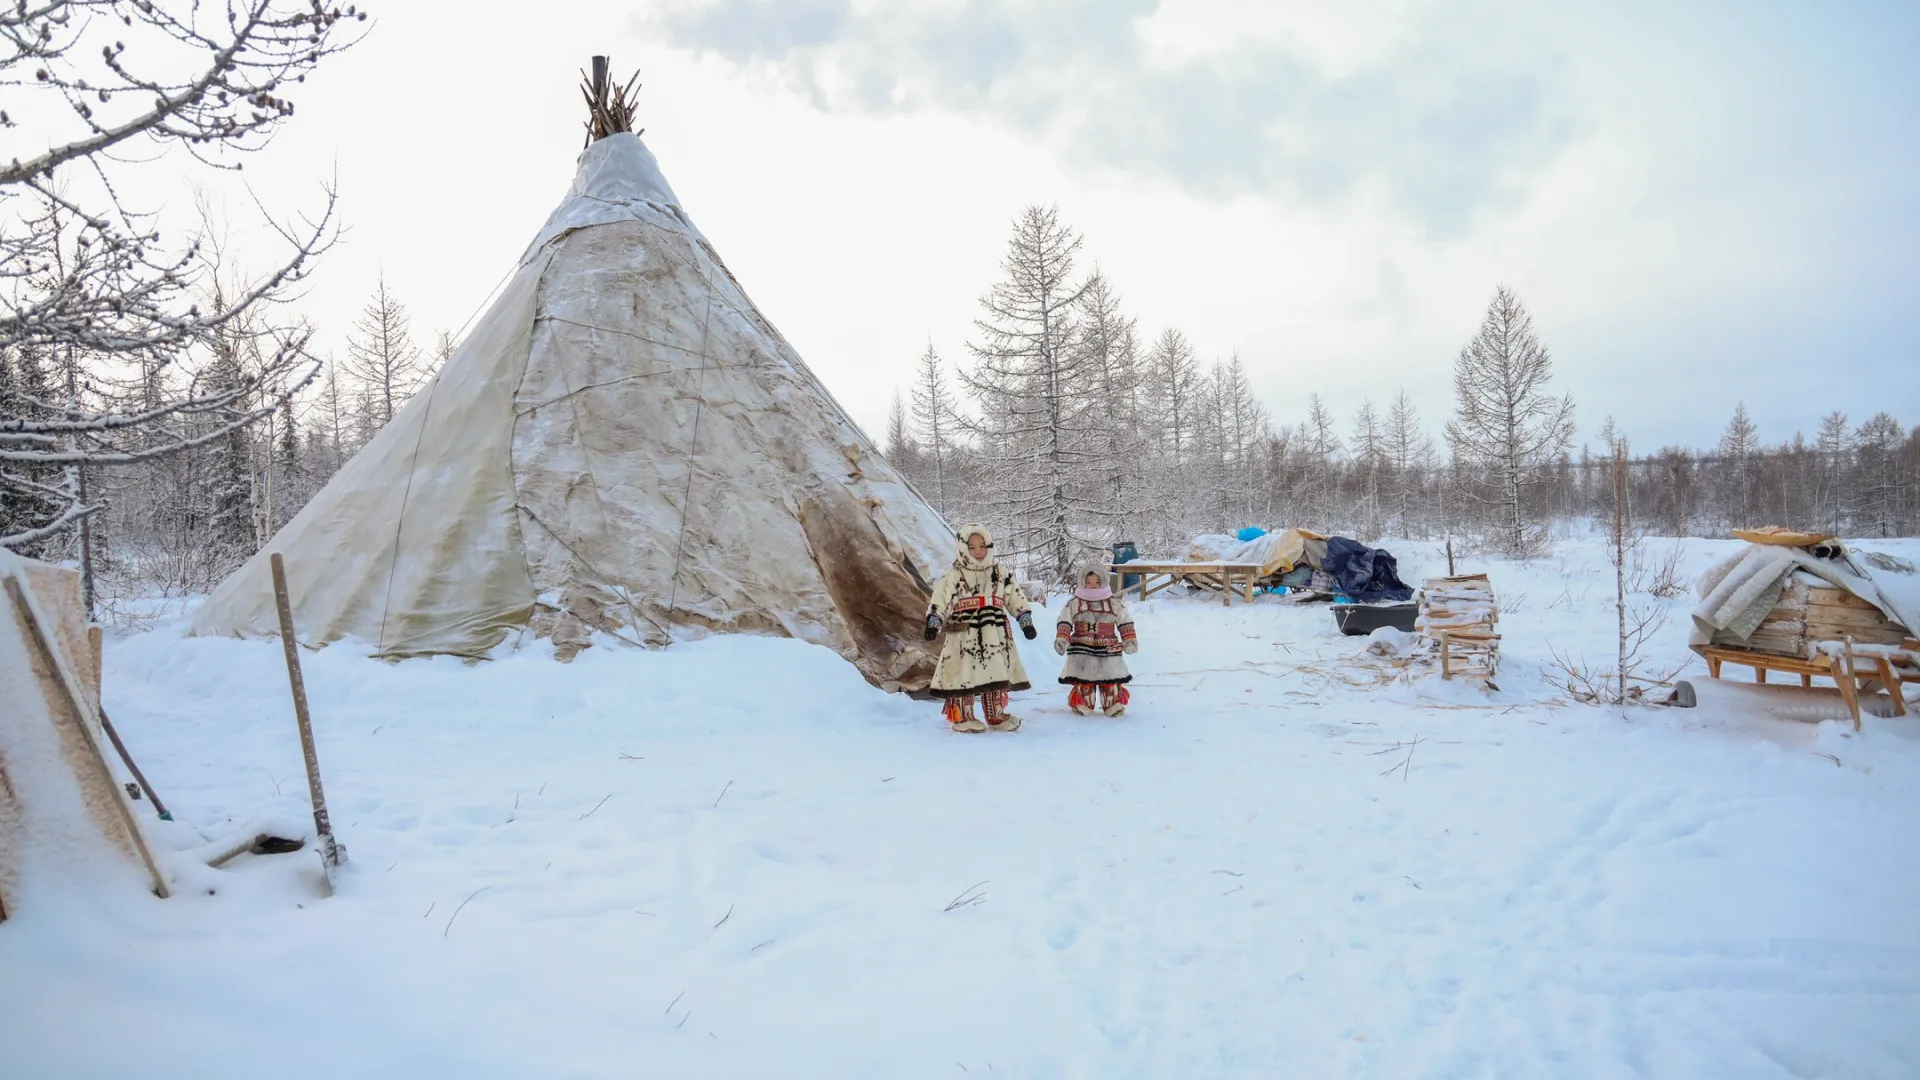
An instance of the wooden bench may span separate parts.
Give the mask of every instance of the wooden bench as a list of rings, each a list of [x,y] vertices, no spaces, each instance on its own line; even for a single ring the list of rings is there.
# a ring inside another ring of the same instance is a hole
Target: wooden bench
[[[1256,585],[1265,567],[1258,563],[1159,561],[1137,560],[1108,567],[1116,577],[1114,591],[1121,594],[1126,590],[1119,587],[1126,576],[1138,577],[1138,581],[1126,589],[1136,589],[1142,599],[1175,584],[1183,582],[1221,591],[1223,605],[1230,605],[1237,587],[1248,604],[1253,603]]]
[[[1717,646],[1702,646],[1699,651],[1706,661],[1710,678],[1720,679],[1723,664],[1751,667],[1757,684],[1767,684],[1769,671],[1798,676],[1801,687],[1812,687],[1815,676],[1832,680],[1846,704],[1857,731],[1862,723],[1859,694],[1864,685],[1877,682],[1886,688],[1897,716],[1907,715],[1902,690],[1902,683],[1920,683],[1920,642],[1909,640],[1903,650],[1870,649],[1863,651],[1850,643],[1836,655],[1820,653],[1808,658]]]

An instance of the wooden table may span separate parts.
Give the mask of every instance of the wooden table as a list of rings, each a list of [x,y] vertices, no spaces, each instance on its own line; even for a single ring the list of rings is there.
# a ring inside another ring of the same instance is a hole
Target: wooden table
[[[1719,679],[1723,664],[1746,666],[1754,671],[1756,684],[1766,684],[1769,671],[1798,676],[1801,687],[1811,687],[1815,676],[1831,679],[1847,705],[1857,731],[1862,726],[1859,693],[1863,684],[1877,681],[1884,686],[1892,700],[1895,715],[1907,715],[1901,685],[1906,682],[1920,683],[1920,668],[1912,667],[1881,651],[1862,653],[1850,649],[1837,658],[1824,653],[1806,658],[1716,646],[1703,646],[1698,649],[1708,664],[1709,677]]]
[[[1237,583],[1247,604],[1253,603],[1256,584],[1264,569],[1263,564],[1244,562],[1195,562],[1137,560],[1108,567],[1112,575],[1137,576],[1139,582],[1126,588],[1137,590],[1143,599],[1176,583],[1186,582],[1220,590],[1224,605],[1230,605]],[[1112,583],[1116,594],[1124,593],[1125,589],[1119,588],[1122,578]]]

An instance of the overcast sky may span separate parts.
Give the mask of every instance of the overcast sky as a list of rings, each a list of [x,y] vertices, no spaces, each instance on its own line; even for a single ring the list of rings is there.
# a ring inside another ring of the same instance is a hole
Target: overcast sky
[[[595,51],[642,72],[641,123],[672,185],[752,297],[842,400],[874,431],[926,342],[959,361],[1016,213],[1027,202],[1056,203],[1150,336],[1176,325],[1208,360],[1237,352],[1277,422],[1298,421],[1315,390],[1342,416],[1405,385],[1435,426],[1450,408],[1450,363],[1501,282],[1526,301],[1579,408],[1583,442],[1611,412],[1639,447],[1711,443],[1740,399],[1772,442],[1834,409],[1920,420],[1920,5],[1759,3],[1427,4],[1232,3],[1227,0],[940,0],[903,4],[825,0],[508,4],[369,1],[376,18],[365,41],[300,90],[296,121],[248,175],[277,206],[296,207],[336,168],[351,235],[328,259],[307,301],[333,348],[380,272],[412,310],[420,340],[465,325],[565,191],[582,138],[577,73]]]

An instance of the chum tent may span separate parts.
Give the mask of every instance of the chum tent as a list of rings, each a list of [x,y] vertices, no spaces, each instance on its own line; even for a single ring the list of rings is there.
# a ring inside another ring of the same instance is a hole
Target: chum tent
[[[58,905],[60,891],[106,887],[144,888],[165,897],[167,890],[139,821],[103,751],[105,739],[99,720],[98,632],[84,620],[78,572],[22,558],[0,548],[0,921],[39,905]]]
[[[551,638],[566,659],[600,633],[651,646],[705,631],[785,635],[834,648],[880,688],[918,692],[929,683],[935,658],[920,638],[928,594],[956,548],[952,530],[892,467],[750,300],[687,215],[639,135],[620,130],[588,143],[569,192],[534,238],[495,301],[434,377],[253,560],[223,583],[195,615],[195,634],[277,636],[267,553],[284,554],[297,633],[311,646],[355,637],[380,656],[483,655],[513,635]]]

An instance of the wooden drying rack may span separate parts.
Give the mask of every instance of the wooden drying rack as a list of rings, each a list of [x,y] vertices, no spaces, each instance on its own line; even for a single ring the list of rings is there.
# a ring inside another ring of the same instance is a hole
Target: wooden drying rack
[[[1820,652],[1811,657],[1799,657],[1721,646],[1701,646],[1698,650],[1707,662],[1709,677],[1719,680],[1725,663],[1752,668],[1757,684],[1767,685],[1769,671],[1798,676],[1802,687],[1812,687],[1815,676],[1832,680],[1846,704],[1857,731],[1863,726],[1859,694],[1873,682],[1886,688],[1897,716],[1908,715],[1901,688],[1904,683],[1920,683],[1920,640],[1906,639],[1899,650],[1861,652],[1850,639],[1837,655]]]

